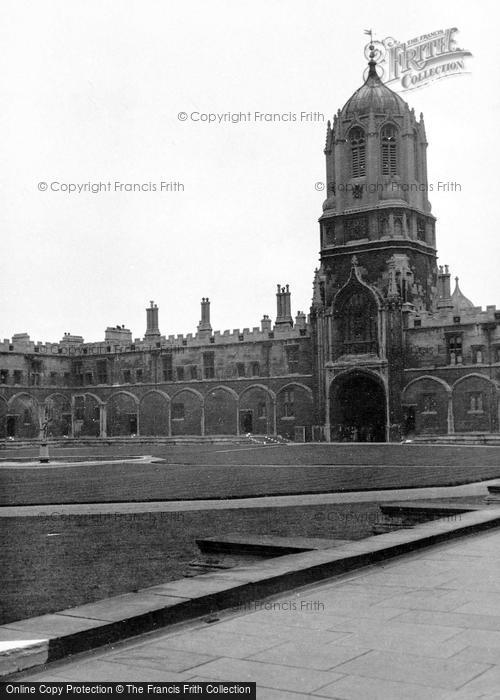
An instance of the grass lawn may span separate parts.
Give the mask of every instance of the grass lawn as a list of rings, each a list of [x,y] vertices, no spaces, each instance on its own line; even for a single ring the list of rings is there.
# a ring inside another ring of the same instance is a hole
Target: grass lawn
[[[69,467],[0,468],[0,505],[16,505],[169,500],[246,497],[268,495],[386,489],[458,484],[500,477],[500,466],[416,467],[412,466],[223,466],[151,464],[125,462],[90,466],[75,464]]]
[[[379,509],[373,503],[356,504],[200,511],[165,513],[3,518],[0,530],[0,544],[2,552],[0,624],[39,615],[183,577],[188,570],[187,563],[200,554],[194,540],[200,537],[234,533],[357,539],[371,535],[372,527],[379,517]]]
[[[105,445],[52,450],[54,459],[94,457],[122,458],[114,464],[20,467],[0,466],[0,505],[48,504],[248,497],[262,495],[366,490],[381,489],[457,484],[500,477],[500,448],[479,446],[379,445],[285,445],[265,447],[206,445],[152,446],[131,444],[123,446]],[[46,613],[182,577],[187,573],[188,562],[197,556],[196,537],[240,533],[356,539],[370,535],[379,515],[378,506],[367,502],[358,504],[212,510],[184,512],[3,518],[0,530],[0,543],[2,554],[0,623]],[[37,448],[8,449],[1,452],[2,459],[37,457]],[[162,463],[152,464],[127,461],[127,456],[150,453],[162,458]]]
[[[208,465],[328,465],[342,465],[417,466],[424,465],[447,466],[500,466],[500,447],[479,445],[378,444],[354,443],[331,444],[327,443],[266,445],[268,446],[232,444],[181,444],[175,445],[135,444],[132,439],[126,444],[110,444],[103,442],[96,446],[49,447],[52,459],[60,460],[69,457],[92,457],[124,458],[130,456],[147,454],[159,457],[171,464]],[[10,446],[0,451],[0,462],[11,459],[34,459],[38,457],[38,445],[18,449]]]

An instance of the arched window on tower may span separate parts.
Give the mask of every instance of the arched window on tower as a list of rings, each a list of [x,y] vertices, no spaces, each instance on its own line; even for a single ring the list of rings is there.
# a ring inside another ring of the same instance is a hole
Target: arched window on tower
[[[377,307],[371,295],[364,290],[358,289],[349,295],[342,304],[340,308],[340,327],[343,350],[343,354],[361,354],[377,352]]]
[[[391,124],[386,124],[383,128],[381,134],[381,150],[382,172],[383,175],[395,175],[397,171],[397,134],[395,126]]]
[[[351,146],[352,177],[361,177],[365,175],[366,168],[365,147],[365,135],[363,130],[359,127],[354,127],[349,133],[349,142]]]

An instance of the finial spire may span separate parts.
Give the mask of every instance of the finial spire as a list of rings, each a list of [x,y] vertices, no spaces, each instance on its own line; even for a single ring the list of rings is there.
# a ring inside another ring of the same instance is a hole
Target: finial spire
[[[373,33],[371,29],[367,30],[364,30],[364,33],[370,37],[369,51],[369,63],[368,61],[369,70],[368,77],[378,77],[376,70],[375,51],[375,47],[373,43]]]

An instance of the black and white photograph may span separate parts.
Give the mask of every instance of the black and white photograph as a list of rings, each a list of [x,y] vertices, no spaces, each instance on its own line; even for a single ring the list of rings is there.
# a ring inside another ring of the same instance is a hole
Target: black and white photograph
[[[0,334],[0,698],[138,697],[373,700],[493,700],[500,697],[500,307],[498,214],[500,93],[497,5],[493,2],[347,3],[329,0],[3,0],[0,4],[0,225],[2,233]]]

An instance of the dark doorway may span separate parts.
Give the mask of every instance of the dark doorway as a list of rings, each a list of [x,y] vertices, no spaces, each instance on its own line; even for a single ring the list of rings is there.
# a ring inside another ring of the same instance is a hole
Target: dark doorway
[[[129,431],[131,435],[133,435],[137,434],[137,416],[135,415],[130,415],[129,418]]]
[[[240,410],[240,432],[244,434],[253,432],[253,410]]]
[[[382,383],[376,379],[362,373],[350,373],[349,375],[341,377],[332,383],[330,395],[331,440],[336,441],[373,442],[386,442],[386,402],[385,393]]]
[[[416,424],[416,408],[413,406],[408,406],[405,408],[404,431],[405,436],[411,436],[415,434]]]
[[[7,416],[6,421],[6,429],[7,437],[15,437],[16,431],[16,416]]]

